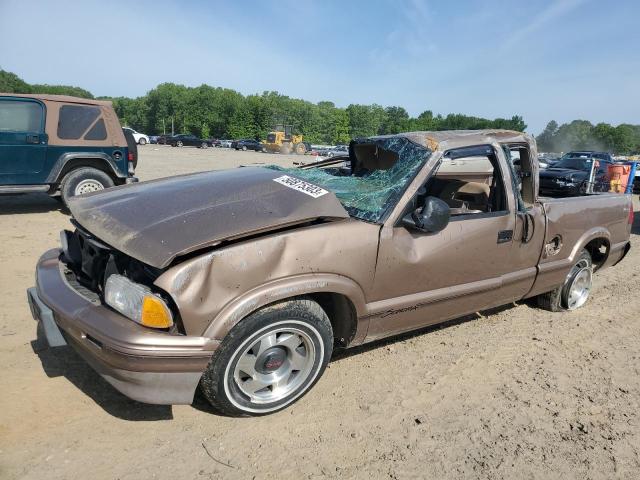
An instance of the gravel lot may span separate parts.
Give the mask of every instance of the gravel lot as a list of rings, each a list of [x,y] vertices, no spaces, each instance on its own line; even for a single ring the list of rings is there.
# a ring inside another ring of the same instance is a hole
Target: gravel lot
[[[191,406],[152,406],[133,402],[116,392],[68,348],[43,349],[35,342],[36,326],[29,313],[24,290],[33,284],[33,269],[40,253],[58,244],[58,232],[69,225],[69,219],[48,196],[0,197],[0,230],[2,234],[0,289],[4,306],[0,311],[0,478],[60,479],[239,478],[520,478],[640,478],[640,328],[639,319],[640,211],[636,216],[631,252],[621,265],[597,274],[592,298],[583,310],[555,315],[520,303],[337,355],[316,387],[300,402],[278,414],[254,419],[231,419],[213,415],[201,397]],[[211,149],[203,150],[150,145],[140,148],[139,176],[142,180],[184,173],[265,162],[286,165],[300,157]]]

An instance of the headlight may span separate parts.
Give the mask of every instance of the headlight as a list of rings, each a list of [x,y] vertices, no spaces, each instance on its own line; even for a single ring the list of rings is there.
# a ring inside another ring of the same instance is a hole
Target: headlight
[[[105,302],[121,314],[138,323],[144,326],[155,328],[170,328],[173,324],[173,320],[171,312],[167,305],[159,296],[155,294],[146,286],[133,282],[121,275],[113,274],[107,280],[105,288]]]

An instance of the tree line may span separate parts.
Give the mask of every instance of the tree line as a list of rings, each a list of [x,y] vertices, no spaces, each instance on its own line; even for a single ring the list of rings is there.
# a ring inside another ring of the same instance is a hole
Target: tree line
[[[605,123],[599,123],[595,125],[585,120],[576,120],[560,125],[552,119],[547,125],[543,132],[536,137],[539,151],[554,152],[565,152],[573,150],[599,150],[621,155],[637,154],[640,150],[640,125],[622,124],[615,126]]]
[[[172,133],[191,133],[206,138],[249,138],[264,139],[277,123],[292,124],[310,143],[331,144],[347,143],[350,139],[381,134],[392,134],[404,131],[501,128],[523,131],[527,128],[521,116],[515,115],[510,118],[489,119],[459,114],[440,115],[428,110],[413,118],[403,107],[352,104],[344,108],[336,107],[334,103],[326,101],[315,103],[282,95],[273,91],[245,96],[233,90],[205,85],[190,87],[164,82],[141,97],[99,97],[111,100],[122,124],[149,134]],[[537,138],[539,151],[562,152],[571,150],[590,149],[609,151],[618,154],[631,154],[640,152],[640,126],[627,124],[615,126],[604,123],[594,125],[583,119],[560,125],[552,120]],[[94,98],[90,91],[74,86],[29,84],[14,74],[0,69],[0,92],[13,93],[40,93],[63,94],[89,98]]]
[[[328,101],[315,103],[286,96],[272,91],[245,96],[234,90],[206,85],[191,87],[164,82],[141,97],[98,97],[111,100],[122,124],[148,134],[172,133],[191,133],[206,138],[249,138],[264,139],[277,123],[293,124],[296,132],[304,135],[306,141],[313,143],[330,144],[347,143],[353,138],[384,134],[392,134],[406,131],[464,129],[502,128],[522,131],[527,127],[521,116],[515,115],[509,119],[499,118],[493,120],[460,114],[439,115],[428,110],[415,117],[411,117],[405,108],[397,106],[385,107],[375,104],[371,105],[352,104],[343,109]],[[91,93],[78,87],[50,85],[30,85],[14,74],[0,70],[0,91],[8,93],[45,93],[75,95],[85,98],[94,98]]]

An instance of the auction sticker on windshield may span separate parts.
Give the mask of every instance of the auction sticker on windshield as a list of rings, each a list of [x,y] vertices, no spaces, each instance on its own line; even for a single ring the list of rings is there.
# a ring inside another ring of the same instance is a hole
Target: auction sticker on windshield
[[[320,187],[291,176],[285,175],[272,180],[274,181],[292,189],[293,189],[308,195],[314,198],[318,198],[322,196],[328,192],[328,191]]]

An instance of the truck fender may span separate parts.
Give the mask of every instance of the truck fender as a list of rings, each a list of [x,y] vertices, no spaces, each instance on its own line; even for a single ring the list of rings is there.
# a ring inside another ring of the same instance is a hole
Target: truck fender
[[[63,171],[65,166],[71,161],[77,159],[87,159],[99,161],[110,173],[119,178],[127,178],[127,172],[121,172],[113,158],[104,152],[67,152],[60,156],[52,168],[45,182],[51,184],[61,182],[61,174]],[[120,155],[124,155],[124,151],[122,151]]]
[[[343,295],[350,300],[354,307],[358,322],[356,336],[351,343],[355,343],[362,340],[366,333],[365,321],[368,325],[368,320],[362,320],[366,311],[366,303],[363,289],[354,281],[341,275],[321,273],[312,274],[304,274],[272,281],[252,289],[229,303],[219,312],[206,329],[203,336],[208,338],[223,339],[230,330],[243,319],[252,313],[270,304],[295,297],[317,293],[331,293]]]
[[[600,239],[605,240],[607,247],[607,251],[605,257],[601,263],[605,262],[610,252],[610,241],[611,235],[609,231],[602,227],[594,227],[583,234],[576,242],[569,256],[570,263],[572,266],[577,257],[584,248],[593,240]]]

